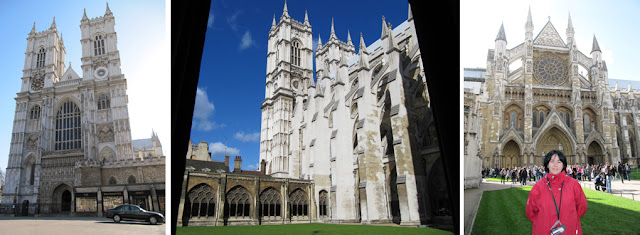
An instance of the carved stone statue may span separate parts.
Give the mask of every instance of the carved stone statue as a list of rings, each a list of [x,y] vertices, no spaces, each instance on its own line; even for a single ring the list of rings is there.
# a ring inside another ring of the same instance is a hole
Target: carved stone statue
[[[99,130],[98,138],[100,143],[109,142],[113,142],[114,140],[114,134],[112,129],[110,125],[103,125]]]

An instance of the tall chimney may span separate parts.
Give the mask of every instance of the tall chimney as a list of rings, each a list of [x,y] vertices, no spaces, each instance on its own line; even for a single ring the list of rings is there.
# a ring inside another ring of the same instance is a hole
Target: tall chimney
[[[241,172],[241,164],[242,160],[240,156],[236,156],[235,160],[234,161],[234,171],[232,172]]]
[[[265,175],[266,171],[266,161],[263,159],[260,164],[260,171],[262,175]]]
[[[225,156],[225,160],[224,161],[225,167],[227,167],[228,169],[229,165],[229,156]]]

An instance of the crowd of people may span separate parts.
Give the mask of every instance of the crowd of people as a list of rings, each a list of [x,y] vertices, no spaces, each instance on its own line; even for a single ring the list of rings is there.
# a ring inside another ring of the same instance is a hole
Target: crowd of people
[[[584,165],[580,165],[576,164],[572,165],[567,165],[565,171],[567,175],[579,181],[593,181],[596,186],[596,190],[602,190],[611,193],[611,181],[620,179],[624,183],[625,178],[630,182],[630,166],[626,163],[622,164],[618,162],[614,165],[607,162],[606,164],[600,164],[592,165],[588,164]],[[546,174],[544,166],[528,166],[526,167],[502,168],[484,168],[482,171],[483,178],[493,177],[494,178],[500,178],[502,184],[510,182],[514,184],[518,183],[526,186],[527,181],[536,182],[543,178]]]

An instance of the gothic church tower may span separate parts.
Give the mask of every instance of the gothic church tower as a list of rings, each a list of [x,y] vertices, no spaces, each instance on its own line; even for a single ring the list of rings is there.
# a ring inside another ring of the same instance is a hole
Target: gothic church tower
[[[308,99],[308,85],[313,84],[312,29],[305,11],[305,22],[297,21],[290,17],[285,3],[282,15],[278,24],[274,16],[268,39],[267,68],[265,98],[262,104],[262,117],[260,159],[268,162],[266,172],[276,177],[288,177],[290,169],[289,144],[292,117],[297,109],[302,108],[294,105],[297,100],[303,102]]]

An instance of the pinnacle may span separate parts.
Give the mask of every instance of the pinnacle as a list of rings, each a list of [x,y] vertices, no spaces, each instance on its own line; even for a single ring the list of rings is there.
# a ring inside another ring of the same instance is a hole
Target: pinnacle
[[[307,15],[307,10],[305,10],[305,15],[304,24],[309,25],[308,14]]]
[[[112,13],[109,7],[108,2],[107,2],[106,6],[106,10],[105,15],[109,15],[112,14]]]
[[[381,38],[384,38],[386,36],[387,26],[385,19],[384,15],[383,17],[382,15],[382,27]]]
[[[348,45],[353,45],[352,40],[350,35],[350,31],[348,29],[348,36],[347,41]]]
[[[601,52],[601,50],[598,43],[596,38],[594,34],[592,48],[592,50],[591,52],[593,53],[595,51]]]
[[[86,9],[85,7],[83,15],[82,20],[88,20],[88,18],[86,14]]]
[[[505,33],[503,24],[502,23],[500,29],[496,38],[496,42],[498,40],[504,40],[506,43],[507,39],[506,41],[506,35]]]
[[[337,36],[335,35],[334,24],[334,20],[332,17],[331,30],[330,39],[334,38],[337,39]]]
[[[285,0],[284,5],[283,12],[283,16],[285,16],[289,17],[287,6],[287,4],[286,0]]]

